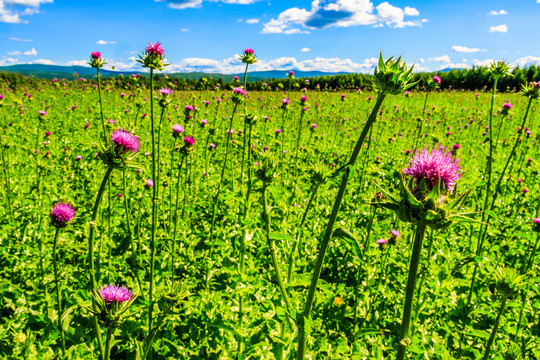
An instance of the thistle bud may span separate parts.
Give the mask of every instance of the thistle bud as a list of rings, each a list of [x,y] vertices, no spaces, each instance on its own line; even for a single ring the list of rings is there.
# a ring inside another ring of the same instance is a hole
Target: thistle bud
[[[277,176],[277,172],[278,166],[276,160],[268,151],[264,151],[257,154],[256,158],[258,165],[256,171],[256,175],[258,179],[262,181],[267,183],[271,183]]]
[[[257,61],[256,56],[253,49],[247,48],[246,48],[243,53],[240,57],[239,59],[244,63],[250,65],[248,64],[253,64]]]
[[[405,62],[401,60],[401,57],[395,59],[391,57],[385,62],[381,52],[378,65],[374,72],[374,78],[373,83],[378,92],[385,94],[392,94],[396,95],[413,87],[418,82],[411,83],[412,77],[412,72],[414,65],[408,70]]]
[[[91,67],[95,68],[99,68],[103,67],[106,63],[102,57],[101,58],[101,53],[97,51],[95,51],[91,53],[91,56],[88,63]]]

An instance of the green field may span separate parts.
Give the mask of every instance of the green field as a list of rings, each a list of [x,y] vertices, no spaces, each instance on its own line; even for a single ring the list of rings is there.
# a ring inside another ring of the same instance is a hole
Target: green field
[[[32,87],[0,82],[2,170],[0,242],[0,359],[100,358],[100,347],[111,347],[110,359],[295,359],[302,326],[306,335],[306,358],[317,359],[395,359],[398,351],[410,262],[417,225],[378,205],[385,191],[400,198],[400,174],[409,164],[414,152],[443,145],[458,161],[463,172],[452,195],[469,194],[453,214],[468,213],[443,229],[427,228],[421,249],[406,354],[411,359],[540,359],[540,264],[537,252],[540,225],[532,224],[540,206],[538,102],[518,92],[495,93],[490,121],[491,91],[434,90],[428,93],[412,88],[408,94],[386,96],[354,164],[348,164],[379,93],[355,90],[343,92],[309,91],[250,91],[235,103],[231,88],[192,92],[174,88],[169,97],[134,82],[119,89],[104,78],[101,90],[104,120],[102,124],[97,82],[35,80]],[[113,319],[115,304],[107,304],[100,313],[92,302],[93,277],[98,288],[108,284],[125,285],[137,296],[120,321]],[[302,316],[316,263],[338,191],[345,176],[349,177],[315,291],[310,316]],[[117,157],[109,134],[123,128],[140,137],[139,152]],[[71,203],[77,212],[72,222],[57,232],[48,215],[57,202]],[[436,202],[437,209],[451,198],[447,190]],[[181,124],[185,132],[173,138],[172,125]],[[195,145],[185,146],[184,136],[194,137]],[[514,106],[503,114],[504,102]],[[402,234],[395,239],[389,231],[397,230]],[[379,239],[389,240],[386,245],[376,245]],[[54,271],[53,246],[58,258]],[[151,178],[155,187],[145,186]]]

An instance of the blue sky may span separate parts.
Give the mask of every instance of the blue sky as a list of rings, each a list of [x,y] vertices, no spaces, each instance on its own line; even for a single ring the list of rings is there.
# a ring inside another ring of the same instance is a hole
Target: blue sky
[[[432,71],[453,67],[464,68],[487,64],[493,60],[505,60],[515,65],[540,64],[540,0],[488,1],[467,0],[435,1],[389,0],[385,1],[349,0],[281,1],[269,0],[136,0],[84,1],[61,0],[0,0],[0,64],[33,63],[68,65],[84,65],[92,51],[100,51],[109,63],[105,67],[120,70],[141,70],[135,59],[149,42],[161,41],[166,51],[166,58],[171,65],[164,71],[171,72],[197,71],[231,73],[241,72],[244,68],[237,58],[244,48],[254,48],[259,60],[250,70],[295,70],[338,72],[372,72],[379,52],[383,51],[384,56],[401,55],[419,71]]]

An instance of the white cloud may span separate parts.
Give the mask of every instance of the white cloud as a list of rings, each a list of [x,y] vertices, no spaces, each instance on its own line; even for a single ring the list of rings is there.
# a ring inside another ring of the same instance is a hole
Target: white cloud
[[[506,33],[508,30],[507,25],[503,24],[502,25],[496,26],[491,26],[489,30],[489,32],[494,33]]]
[[[114,41],[109,41],[103,40],[99,40],[95,43],[99,45],[115,44],[118,42]]]
[[[255,24],[259,23],[259,19],[255,18],[251,19],[246,20],[246,23],[249,24]]]
[[[4,59],[0,59],[0,66],[3,66],[17,63],[19,62],[18,59],[12,58],[2,58]]]
[[[495,11],[496,10],[491,10],[487,15],[495,16],[498,15],[506,15],[509,13],[505,10]]]
[[[468,64],[464,63],[449,63],[447,64],[441,65],[438,69],[438,70],[449,69],[469,69],[470,67]]]
[[[19,51],[15,51],[11,52],[8,52],[7,55],[12,56],[17,56],[21,54],[21,52]]]
[[[84,66],[89,67],[88,62],[87,60],[72,60],[67,62],[66,65],[71,66]]]
[[[420,26],[428,20],[424,19],[411,21],[405,20],[405,16],[417,16],[420,14],[417,9],[410,7],[403,9],[394,6],[386,2],[381,3],[375,9],[370,0],[329,0],[324,2],[320,0],[314,0],[311,4],[311,10],[294,7],[287,9],[265,24],[262,33],[286,33],[284,34],[307,32],[299,29],[323,29],[329,27],[347,27],[365,25],[371,25],[375,27],[386,25],[393,28],[402,28],[408,26]]]
[[[473,61],[473,65],[477,67],[488,67],[496,60],[492,59],[488,59],[482,60],[474,59]]]
[[[28,21],[20,17],[23,16],[29,16],[34,14],[39,13],[39,5],[47,3],[52,3],[54,0],[0,0],[0,22],[7,23],[27,23]]]
[[[451,61],[449,56],[447,55],[443,55],[438,57],[429,58],[429,60],[435,62],[450,63]]]
[[[182,10],[182,9],[197,8],[202,6],[204,0],[155,0],[155,2],[165,2],[170,8]],[[254,3],[259,0],[208,0],[214,2],[220,2],[228,4],[233,4],[248,5]]]
[[[37,50],[36,52],[35,48],[30,49],[32,50],[26,51],[24,52],[23,55],[28,56],[36,56],[37,54]]]
[[[9,39],[14,41],[27,42],[31,42],[34,40],[28,39],[24,39],[16,37],[10,37]]]
[[[311,50],[309,48],[305,47],[300,50],[302,52],[308,52]]]
[[[516,60],[512,62],[512,65],[521,67],[525,67],[529,65],[540,65],[540,57],[534,56],[528,55],[530,56],[523,57]]]
[[[484,49],[476,48],[471,48],[464,46],[454,45],[456,46],[452,46],[452,50],[455,52],[460,53],[467,53],[484,52],[488,50]]]
[[[37,59],[32,61],[29,63],[38,64],[50,65],[54,65],[57,64],[53,61],[46,59]]]
[[[190,30],[186,28],[182,28],[181,31],[184,32],[190,32]]]

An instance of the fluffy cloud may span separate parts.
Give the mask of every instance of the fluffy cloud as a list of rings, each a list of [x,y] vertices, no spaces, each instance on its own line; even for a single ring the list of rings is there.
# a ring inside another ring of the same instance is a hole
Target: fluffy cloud
[[[190,30],[186,28],[182,28],[181,31],[182,32],[190,32]]]
[[[309,48],[305,47],[301,49],[301,52],[308,52],[311,50]]]
[[[259,19],[253,18],[254,19],[249,19],[245,21],[248,24],[254,24],[259,23]]]
[[[32,50],[26,51],[24,52],[23,55],[28,56],[36,56],[37,54],[37,50],[36,52],[35,48],[30,49]]]
[[[512,65],[522,67],[522,68],[531,65],[540,65],[540,57],[532,56],[527,56],[518,59],[512,62]],[[540,0],[537,1],[540,2]]]
[[[262,33],[283,33],[288,34],[293,33],[308,32],[300,29],[323,29],[329,27],[347,27],[365,25],[372,25],[377,27],[386,25],[395,28],[400,28],[408,26],[420,26],[427,19],[415,20],[405,20],[405,16],[419,16],[418,9],[407,7],[403,9],[394,6],[386,2],[379,4],[375,9],[370,0],[330,0],[326,1],[318,0],[313,0],[309,10],[296,7],[290,8],[279,14],[277,18],[271,20],[265,24]]]
[[[435,62],[450,63],[451,61],[449,56],[447,55],[443,55],[438,57],[429,58],[429,60]]]
[[[503,24],[502,25],[496,26],[491,26],[489,30],[489,32],[494,33],[506,33],[508,30],[507,25]]]
[[[19,51],[14,51],[12,52],[8,52],[7,55],[12,56],[18,56],[22,53]]]
[[[438,69],[438,70],[449,69],[469,69],[470,67],[468,64],[464,63],[449,63],[447,64],[441,65]]]
[[[155,0],[155,2],[165,2],[171,8],[176,9],[180,9],[197,8],[202,6],[204,0]],[[248,5],[254,3],[259,0],[209,0],[209,1],[226,3],[227,4],[235,4]]]
[[[452,50],[455,52],[460,53],[467,53],[484,52],[488,50],[484,49],[476,48],[471,48],[464,46],[452,46]]]
[[[99,45],[115,44],[116,44],[116,41],[109,41],[103,40],[99,40],[95,43]]]
[[[54,0],[0,0],[0,22],[7,23],[27,23],[28,21],[20,17],[29,16],[34,14],[39,13],[39,5],[47,3],[52,3]]]
[[[492,10],[487,14],[490,15],[494,16],[499,15],[506,15],[509,13],[505,10],[495,11],[496,10]]]
[[[28,39],[24,39],[16,37],[10,37],[9,39],[14,41],[27,42],[31,42],[34,40]]]

